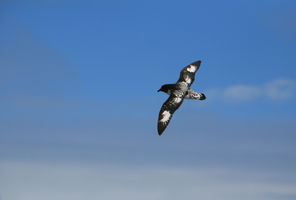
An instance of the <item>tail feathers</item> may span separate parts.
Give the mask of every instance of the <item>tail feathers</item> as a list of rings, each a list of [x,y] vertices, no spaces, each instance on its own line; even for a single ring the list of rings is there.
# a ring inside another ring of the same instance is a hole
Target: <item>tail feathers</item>
[[[205,100],[206,98],[206,96],[202,93],[201,92],[199,99],[200,100]]]
[[[187,99],[192,99],[201,100],[205,100],[206,98],[206,97],[203,93],[199,93],[192,90],[189,90],[187,95],[184,97]]]

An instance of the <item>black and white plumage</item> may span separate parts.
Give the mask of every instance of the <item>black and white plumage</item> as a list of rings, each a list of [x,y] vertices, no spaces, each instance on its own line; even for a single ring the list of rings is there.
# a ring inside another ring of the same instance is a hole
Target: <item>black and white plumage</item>
[[[161,87],[157,92],[161,91],[166,93],[170,95],[170,96],[164,104],[163,104],[159,113],[158,122],[158,134],[161,135],[168,125],[174,113],[181,105],[184,99],[195,99],[202,100],[206,99],[205,95],[201,93],[196,92],[190,89],[190,87],[194,81],[195,79],[195,75],[199,68],[201,63],[201,61],[197,61],[187,66],[180,72],[180,76],[179,79],[176,84],[166,84]]]

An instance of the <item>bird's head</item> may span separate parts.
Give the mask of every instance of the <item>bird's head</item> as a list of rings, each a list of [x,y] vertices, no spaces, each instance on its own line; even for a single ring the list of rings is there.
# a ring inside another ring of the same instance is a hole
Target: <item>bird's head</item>
[[[173,84],[164,84],[166,85],[162,85],[161,87],[157,92],[163,91],[162,92],[168,93],[169,90],[173,88],[172,87],[171,85]]]

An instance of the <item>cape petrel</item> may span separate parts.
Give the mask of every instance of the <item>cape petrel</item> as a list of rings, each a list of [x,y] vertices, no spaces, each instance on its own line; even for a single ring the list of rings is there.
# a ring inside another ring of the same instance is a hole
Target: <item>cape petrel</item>
[[[162,134],[168,125],[175,111],[179,108],[182,103],[184,99],[193,99],[202,100],[206,99],[205,95],[203,93],[199,93],[192,90],[190,88],[195,79],[195,74],[198,70],[200,66],[201,62],[202,61],[197,61],[185,67],[180,73],[180,75],[179,79],[176,84],[168,84],[162,85],[158,92],[161,91],[166,93],[170,96],[162,106],[160,112],[159,111],[158,124],[158,134],[162,136]]]

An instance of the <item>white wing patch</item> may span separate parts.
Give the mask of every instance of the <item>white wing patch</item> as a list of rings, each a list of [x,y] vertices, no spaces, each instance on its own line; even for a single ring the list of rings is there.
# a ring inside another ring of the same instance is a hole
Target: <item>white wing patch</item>
[[[179,103],[182,101],[182,98],[178,97],[177,96],[174,100],[174,102],[178,104]]]
[[[188,76],[186,76],[185,80],[187,84],[190,84],[191,82],[191,78]]]
[[[165,122],[169,120],[171,115],[170,112],[169,112],[165,110],[162,114],[162,120],[161,118],[160,122]]]
[[[187,68],[187,72],[188,71],[192,73],[194,73],[196,70],[196,66],[192,65],[191,64],[189,68]]]

